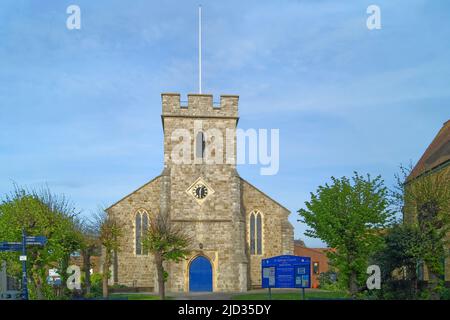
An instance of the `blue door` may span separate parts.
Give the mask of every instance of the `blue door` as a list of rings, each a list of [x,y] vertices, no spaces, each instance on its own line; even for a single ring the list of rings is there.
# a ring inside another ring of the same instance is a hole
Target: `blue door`
[[[210,261],[206,258],[202,256],[199,256],[193,260],[190,265],[189,272],[189,287],[190,291],[212,292],[212,267]]]

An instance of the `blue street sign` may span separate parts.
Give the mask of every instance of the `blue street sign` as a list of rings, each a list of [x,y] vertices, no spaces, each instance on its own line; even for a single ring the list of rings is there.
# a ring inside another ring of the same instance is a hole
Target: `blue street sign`
[[[47,238],[43,236],[27,236],[26,239],[26,244],[29,245],[45,245],[47,242]]]
[[[27,268],[26,263],[27,259],[26,252],[26,245],[45,245],[47,242],[47,238],[43,236],[27,236],[24,229],[22,231],[22,242],[0,242],[0,251],[12,252],[15,251],[21,251],[20,261],[22,262],[22,299],[28,300],[28,289]]]
[[[22,249],[22,244],[19,242],[0,242],[0,251],[6,251],[10,252],[15,251],[21,251]]]
[[[310,288],[311,286],[310,272],[311,268],[311,261],[309,257],[304,257],[289,255],[283,255],[261,260],[262,274],[262,288]]]

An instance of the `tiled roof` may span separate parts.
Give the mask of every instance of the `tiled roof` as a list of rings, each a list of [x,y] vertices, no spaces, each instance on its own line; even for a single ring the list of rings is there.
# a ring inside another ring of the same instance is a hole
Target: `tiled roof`
[[[436,136],[432,142],[428,147],[420,159],[411,172],[407,180],[411,180],[426,172],[431,170],[449,161],[450,159],[450,120],[448,120],[443,126]]]

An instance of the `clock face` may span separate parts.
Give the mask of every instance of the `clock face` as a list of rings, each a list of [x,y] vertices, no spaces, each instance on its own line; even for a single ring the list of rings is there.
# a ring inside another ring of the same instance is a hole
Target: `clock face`
[[[215,193],[214,189],[213,189],[200,177],[193,183],[191,185],[185,192],[191,196],[196,200],[199,205],[203,204],[205,200],[209,198],[211,195]]]
[[[208,192],[208,191],[207,187],[202,184],[197,184],[192,190],[194,196],[198,199],[203,199],[207,196]]]

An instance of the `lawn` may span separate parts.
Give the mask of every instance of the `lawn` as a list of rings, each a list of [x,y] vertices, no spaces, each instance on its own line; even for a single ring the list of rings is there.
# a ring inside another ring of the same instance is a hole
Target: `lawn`
[[[305,296],[305,300],[322,300],[345,299],[349,299],[348,295],[344,292],[324,291],[318,291],[306,291]],[[302,300],[302,294],[300,289],[296,292],[272,292],[272,300]],[[259,292],[257,293],[238,294],[232,297],[232,300],[268,300],[269,296],[268,292]]]
[[[155,295],[145,294],[111,294],[109,298],[112,300],[116,300],[114,299],[121,300],[160,300],[159,296]],[[167,299],[170,299],[170,297],[167,297]]]

